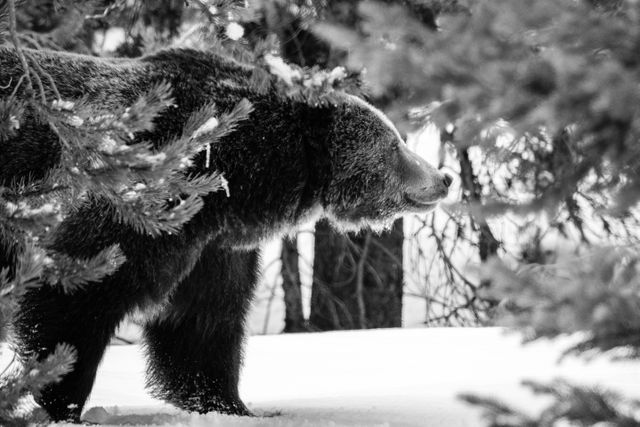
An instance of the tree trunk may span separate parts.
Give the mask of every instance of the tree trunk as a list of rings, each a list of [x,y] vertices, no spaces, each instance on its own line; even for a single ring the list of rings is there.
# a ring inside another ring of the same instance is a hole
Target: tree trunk
[[[480,203],[481,199],[481,187],[475,174],[466,148],[458,148],[458,154],[461,172],[461,179],[462,187],[464,192],[463,197],[468,203]],[[480,259],[483,263],[491,257],[497,254],[500,243],[494,236],[488,224],[483,217],[475,218],[471,216],[471,220],[475,222],[476,227],[479,233],[478,240],[478,247]]]
[[[357,235],[351,234],[346,236],[336,233],[325,219],[316,224],[313,281],[311,301],[310,327],[319,330],[332,330],[395,327],[401,326],[402,312],[403,279],[402,258],[403,230],[402,220],[396,221],[391,231],[376,235],[368,231]]]
[[[482,189],[473,168],[467,147],[463,147],[457,146],[456,149],[460,167],[461,186],[463,191],[463,200],[470,204],[481,203],[482,197],[481,193]],[[470,218],[479,234],[478,239],[478,248],[480,260],[483,262],[496,255],[501,243],[494,236],[486,220],[482,217],[475,218],[472,214]],[[452,133],[445,130],[440,132],[440,137],[442,142],[453,142],[455,129]]]
[[[299,269],[297,245],[297,237],[282,238],[281,262],[282,286],[284,292],[285,312],[285,326],[283,332],[298,332],[307,331],[306,323],[304,317],[302,305],[301,290],[301,282]]]

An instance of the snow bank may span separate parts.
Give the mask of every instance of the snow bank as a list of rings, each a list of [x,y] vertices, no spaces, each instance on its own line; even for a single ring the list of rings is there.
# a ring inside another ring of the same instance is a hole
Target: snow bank
[[[254,336],[249,339],[241,385],[241,395],[250,408],[263,417],[256,418],[234,417],[216,414],[202,415],[186,414],[148,396],[144,390],[144,360],[139,346],[114,346],[110,348],[101,366],[93,393],[87,405],[89,420],[107,425],[127,424],[177,426],[249,426],[274,427],[297,426],[482,426],[479,411],[458,401],[455,396],[463,391],[497,396],[534,412],[544,404],[518,385],[522,379],[547,380],[561,376],[581,384],[600,384],[634,397],[639,396],[640,363],[609,361],[605,358],[597,358],[588,363],[576,358],[568,358],[558,365],[558,356],[570,342],[570,338],[553,342],[540,342],[521,347],[519,336],[507,335],[498,328],[436,328],[431,329],[406,329],[265,336]]]

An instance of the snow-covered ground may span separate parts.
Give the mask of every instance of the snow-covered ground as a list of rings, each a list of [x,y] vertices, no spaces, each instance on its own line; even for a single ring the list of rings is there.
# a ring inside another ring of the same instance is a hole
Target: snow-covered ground
[[[241,395],[250,408],[262,417],[255,418],[186,414],[148,396],[144,390],[144,360],[139,346],[111,346],[103,362],[87,408],[92,408],[85,418],[106,425],[225,426],[255,427],[314,426],[482,426],[479,411],[457,400],[456,395],[462,392],[475,392],[499,397],[533,412],[545,404],[518,386],[522,379],[546,380],[562,376],[581,384],[599,384],[619,391],[630,397],[640,397],[640,363],[610,362],[601,357],[588,363],[580,359],[568,358],[558,365],[558,356],[572,339],[535,343],[522,347],[518,335],[507,335],[499,328],[433,328],[429,329],[405,329],[260,336],[249,337],[241,385]]]

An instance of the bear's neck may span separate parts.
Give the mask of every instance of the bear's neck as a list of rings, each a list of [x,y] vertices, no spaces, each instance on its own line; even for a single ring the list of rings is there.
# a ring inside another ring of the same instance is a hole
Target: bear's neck
[[[301,224],[317,218],[322,213],[322,200],[331,175],[328,141],[327,139],[332,120],[331,109],[311,107],[305,104],[285,102],[273,97],[266,96],[250,99],[255,107],[249,119],[242,122],[234,132],[211,146],[211,169],[221,171],[229,182],[230,198],[221,192],[211,194],[205,198],[204,221],[224,240],[238,246],[253,246],[263,241],[291,231]]]

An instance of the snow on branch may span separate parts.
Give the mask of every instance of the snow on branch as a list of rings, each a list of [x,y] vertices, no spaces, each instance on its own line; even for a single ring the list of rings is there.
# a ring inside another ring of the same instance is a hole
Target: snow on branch
[[[270,53],[265,53],[263,58],[265,69],[272,75],[276,77],[276,86],[280,94],[301,102],[306,102],[313,105],[322,105],[337,102],[336,92],[343,92],[357,94],[362,94],[362,84],[359,73],[348,72],[344,67],[338,66],[331,70],[324,70],[318,67],[305,68],[292,64],[285,63],[283,59]],[[261,68],[256,70],[253,74],[264,72]],[[253,77],[254,81],[259,82],[260,77]]]
[[[232,133],[240,122],[248,117],[252,110],[251,104],[246,99],[239,102],[230,112],[219,114],[213,104],[206,105],[193,113],[187,121],[181,136],[145,156],[144,160],[153,167],[140,169],[134,168],[136,175],[129,185],[122,186],[117,193],[108,195],[112,200],[119,220],[133,226],[137,231],[152,235],[157,235],[162,232],[175,233],[203,207],[201,197],[207,194],[222,190],[230,197],[228,184],[221,172],[217,171],[208,172],[210,159],[210,147],[223,137]],[[202,158],[202,151],[206,152],[204,162],[195,161]]]

